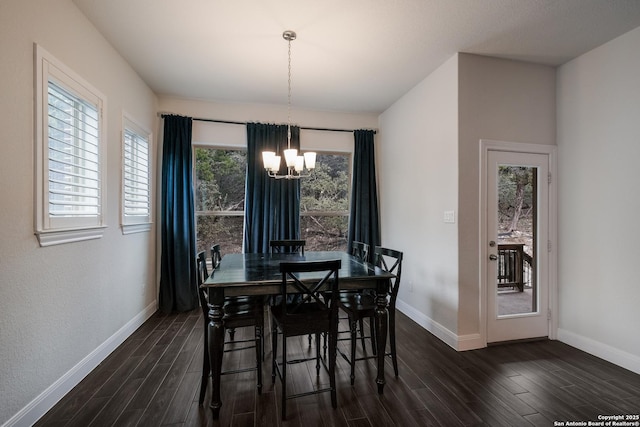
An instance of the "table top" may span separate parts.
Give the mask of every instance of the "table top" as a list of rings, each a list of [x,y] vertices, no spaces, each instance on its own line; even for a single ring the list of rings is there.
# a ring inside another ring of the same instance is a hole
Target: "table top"
[[[356,257],[342,251],[307,251],[304,255],[279,253],[273,254],[228,254],[224,255],[218,269],[216,269],[202,285],[209,288],[224,288],[228,289],[241,286],[276,285],[280,283],[282,278],[279,268],[281,262],[341,260],[341,268],[338,274],[341,284],[340,288],[351,288],[372,287],[372,284],[379,280],[387,280],[396,276],[371,264],[363,262]],[[312,274],[319,273],[304,273],[309,274],[309,278],[313,278]]]

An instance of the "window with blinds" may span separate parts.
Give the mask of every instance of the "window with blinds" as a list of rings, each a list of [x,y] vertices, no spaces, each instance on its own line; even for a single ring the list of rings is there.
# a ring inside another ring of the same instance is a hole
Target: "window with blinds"
[[[150,133],[125,115],[123,121],[123,140],[122,213],[123,232],[145,231],[150,227],[130,227],[134,225],[150,224],[151,220],[151,196],[150,173]]]
[[[106,156],[104,140],[104,113],[106,98],[88,82],[83,79],[36,43],[35,47],[36,117],[36,129],[35,188],[36,200],[35,232],[41,246],[45,246],[90,239],[100,238],[104,234],[106,205]]]
[[[48,198],[50,217],[95,217],[101,214],[101,194],[98,106],[75,95],[49,80],[48,87]]]

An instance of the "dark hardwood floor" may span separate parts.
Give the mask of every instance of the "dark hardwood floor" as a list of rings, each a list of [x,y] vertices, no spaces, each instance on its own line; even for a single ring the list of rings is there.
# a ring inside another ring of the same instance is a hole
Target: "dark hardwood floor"
[[[263,393],[258,396],[255,386],[255,371],[222,376],[223,407],[218,421],[212,420],[208,406],[200,407],[197,402],[202,361],[202,343],[203,323],[199,309],[192,312],[172,315],[156,314],[150,319],[39,421],[35,426],[279,426],[477,426],[553,426],[555,421],[598,421],[598,415],[634,415],[640,413],[640,376],[556,341],[543,341],[500,345],[459,354],[399,312],[397,330],[400,377],[395,379],[389,360],[384,395],[378,395],[374,381],[376,371],[373,361],[357,363],[355,386],[349,386],[349,365],[338,356],[338,409],[332,409],[328,393],[288,401],[288,421],[280,421],[279,379],[271,385],[270,340],[267,335]],[[300,364],[289,367],[290,390],[324,386],[329,381],[325,372],[317,379],[314,364]],[[253,350],[226,353],[225,367],[252,366]],[[309,351],[306,337],[302,337],[289,347],[292,354]],[[338,345],[346,351],[349,341],[343,341]],[[237,332],[248,337],[251,330]]]

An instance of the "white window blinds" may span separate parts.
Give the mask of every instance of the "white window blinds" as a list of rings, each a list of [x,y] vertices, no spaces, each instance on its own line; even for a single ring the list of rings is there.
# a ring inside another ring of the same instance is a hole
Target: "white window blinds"
[[[49,216],[54,217],[79,217],[96,216],[100,214],[100,193],[101,189],[99,151],[98,107],[68,92],[49,80],[48,91],[48,128]]]
[[[149,137],[141,135],[129,128],[125,128],[124,132],[123,177],[123,212],[125,219],[124,223],[128,223],[127,217],[136,217],[148,221],[150,214],[150,192],[149,169]]]

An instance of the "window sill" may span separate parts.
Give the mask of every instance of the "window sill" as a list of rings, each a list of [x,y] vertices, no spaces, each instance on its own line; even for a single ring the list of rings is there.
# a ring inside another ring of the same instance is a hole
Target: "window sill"
[[[41,230],[36,231],[35,235],[37,236],[40,246],[43,247],[88,240],[102,238],[106,229],[106,226],[101,226],[99,227],[93,227],[78,229]]]
[[[138,224],[122,224],[122,234],[125,235],[136,233],[147,232],[151,230],[152,223],[142,223]]]

